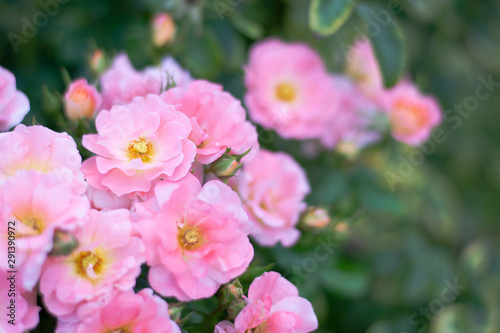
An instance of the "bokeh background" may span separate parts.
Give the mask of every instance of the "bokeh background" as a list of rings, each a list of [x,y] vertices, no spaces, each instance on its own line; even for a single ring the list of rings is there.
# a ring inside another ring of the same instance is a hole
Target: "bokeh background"
[[[380,0],[364,2],[384,10],[397,3],[402,10],[390,18],[401,28],[405,49],[405,71],[423,91],[438,98],[447,117],[441,126],[446,137],[417,163],[404,166],[417,148],[410,148],[390,138],[353,156],[325,150],[313,157],[304,155],[304,143],[283,140],[272,132],[259,130],[261,144],[266,148],[290,152],[307,171],[313,190],[307,203],[329,207],[334,221],[330,227],[320,230],[306,230],[300,243],[292,249],[277,247],[270,249],[256,248],[256,260],[260,266],[276,263],[273,268],[298,285],[301,295],[312,302],[320,322],[319,332],[366,333],[500,333],[500,201],[500,129],[499,125],[500,85],[500,2],[492,0]],[[23,122],[30,125],[35,121],[59,131],[68,131],[58,117],[46,112],[50,100],[44,99],[43,86],[52,93],[66,90],[60,69],[65,68],[72,78],[84,76],[93,82],[97,79],[89,69],[88,58],[98,47],[111,56],[122,50],[127,52],[136,68],[157,64],[165,54],[170,54],[195,77],[220,83],[238,99],[244,97],[243,70],[249,46],[262,38],[277,36],[289,41],[302,41],[314,47],[322,56],[330,71],[342,72],[345,59],[342,45],[350,45],[363,23],[355,13],[333,36],[321,37],[310,31],[308,22],[309,0],[112,0],[61,0],[56,13],[15,49],[11,42],[12,33],[22,36],[24,25],[43,9],[44,0],[0,0],[0,65],[15,73],[18,87],[31,100],[31,111]],[[175,18],[177,29],[175,40],[168,46],[155,48],[151,38],[151,18],[160,11],[167,11]],[[196,323],[196,314],[186,332],[209,332],[214,329]],[[460,105],[471,102],[478,88],[489,96],[459,111]],[[43,323],[35,332],[50,332],[49,314],[43,313]],[[393,188],[387,180],[388,172],[401,176]],[[210,308],[212,300],[196,302],[191,308]],[[483,80],[493,82],[485,88]]]

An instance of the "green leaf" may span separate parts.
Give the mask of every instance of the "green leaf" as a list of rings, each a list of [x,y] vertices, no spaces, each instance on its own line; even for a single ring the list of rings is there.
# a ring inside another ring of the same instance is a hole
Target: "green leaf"
[[[357,14],[368,24],[372,25],[377,25],[378,29],[367,34],[373,47],[376,56],[382,73],[385,87],[389,88],[395,85],[399,80],[403,72],[405,55],[404,50],[403,39],[401,31],[397,25],[392,19],[382,20],[377,14],[377,9],[366,5],[359,5],[356,9]]]
[[[312,0],[310,4],[309,13],[309,24],[312,31],[324,36],[330,35],[334,33],[345,23],[352,13],[353,9],[353,0]]]

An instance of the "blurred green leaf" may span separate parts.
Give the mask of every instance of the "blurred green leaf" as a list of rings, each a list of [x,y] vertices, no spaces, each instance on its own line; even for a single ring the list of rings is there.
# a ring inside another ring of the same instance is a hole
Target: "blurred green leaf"
[[[237,30],[246,36],[251,39],[258,39],[263,36],[264,32],[261,26],[256,22],[236,12],[230,16],[231,23]]]
[[[353,9],[353,0],[312,0],[310,4],[309,13],[309,25],[311,30],[321,35],[326,36],[333,34],[342,26],[352,13]]]
[[[402,33],[400,29],[393,20],[388,20],[384,22],[380,22],[376,21],[373,14],[377,10],[373,7],[364,5],[360,5],[356,7],[357,14],[368,24],[377,23],[379,28],[376,32],[367,34],[373,47],[383,76],[384,84],[387,88],[394,86],[402,75],[404,69],[405,53]]]

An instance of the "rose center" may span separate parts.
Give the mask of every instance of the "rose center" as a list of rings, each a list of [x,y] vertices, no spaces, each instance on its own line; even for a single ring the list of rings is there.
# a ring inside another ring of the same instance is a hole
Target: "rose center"
[[[246,331],[249,333],[265,333],[266,331],[266,325],[267,324],[263,323],[261,324],[257,327]]]
[[[76,266],[76,273],[85,278],[89,278],[93,279],[97,278],[102,274],[104,266],[104,257],[97,248],[96,250],[92,251],[82,251],[78,253],[74,261]]]
[[[32,216],[28,216],[28,217],[21,219],[21,222],[27,226],[33,229],[37,234],[41,234],[44,231],[45,227],[41,219],[37,217]]]
[[[296,93],[295,89],[292,85],[285,83],[280,83],[276,88],[275,94],[278,99],[284,102],[291,102],[295,99],[296,95]]]
[[[153,151],[152,143],[148,141],[141,137],[137,139],[130,142],[128,148],[128,153],[131,160],[134,159],[139,158],[144,162],[148,162],[151,160],[151,156]]]
[[[202,236],[201,234],[196,227],[185,226],[179,230],[178,237],[178,241],[181,247],[187,250],[194,250],[198,248],[201,244],[202,242]]]

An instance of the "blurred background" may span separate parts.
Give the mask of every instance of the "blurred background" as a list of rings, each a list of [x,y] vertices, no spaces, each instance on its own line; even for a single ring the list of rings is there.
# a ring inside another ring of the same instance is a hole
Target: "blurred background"
[[[357,333],[496,333],[500,332],[500,148],[499,111],[500,95],[500,2],[492,0],[380,0],[362,2],[387,13],[391,21],[400,28],[405,51],[404,70],[426,94],[436,95],[447,118],[440,127],[444,133],[440,142],[433,141],[427,145],[427,153],[415,163],[416,150],[390,138],[353,156],[331,151],[321,151],[314,157],[303,155],[304,143],[283,140],[272,132],[259,130],[261,144],[271,150],[282,150],[291,153],[306,170],[313,189],[307,203],[328,207],[335,222],[322,230],[305,230],[301,241],[293,248],[256,248],[256,260],[261,267],[276,262],[274,268],[298,286],[301,294],[312,302],[320,322],[319,332]],[[0,5],[0,65],[15,73],[18,88],[30,98],[31,110],[23,123],[36,122],[58,131],[69,130],[48,111],[51,100],[44,96],[44,91],[63,93],[67,89],[60,71],[64,67],[72,78],[85,77],[96,83],[97,77],[89,68],[89,57],[98,47],[110,57],[125,50],[136,68],[158,64],[164,55],[170,54],[195,77],[216,81],[240,100],[244,94],[243,78],[248,48],[255,42],[269,36],[278,36],[289,41],[302,41],[314,47],[322,56],[330,71],[342,73],[345,60],[344,51],[366,24],[355,12],[336,33],[325,37],[311,31],[309,23],[309,1],[305,0],[119,0],[108,1],[96,0],[1,0]],[[175,38],[166,46],[154,47],[151,35],[151,21],[155,14],[168,11],[177,24]],[[208,332],[214,329],[194,326],[186,332]],[[44,319],[37,332],[50,332]],[[209,307],[209,301],[201,301],[199,307]],[[397,181],[390,181],[392,174],[398,175]],[[477,99],[478,88],[484,98]]]

